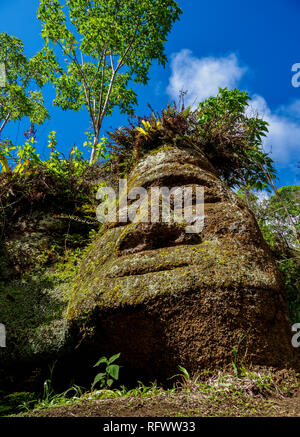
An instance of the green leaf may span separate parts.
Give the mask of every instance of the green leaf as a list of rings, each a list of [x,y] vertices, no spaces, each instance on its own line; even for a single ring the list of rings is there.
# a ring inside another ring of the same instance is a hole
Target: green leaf
[[[107,382],[108,387],[111,387],[112,383],[113,385],[113,380],[112,379],[108,379]]]
[[[2,168],[2,172],[7,172],[9,171],[9,167],[8,162],[5,156],[1,155],[0,156],[0,163]]]
[[[179,365],[178,367],[184,376],[188,379],[190,379],[190,376],[188,372],[183,366]]]
[[[119,376],[119,372],[120,366],[116,365],[112,365],[108,366],[106,370],[108,374],[116,380],[118,380]]]
[[[109,358],[108,363],[111,364],[119,358],[121,354],[119,353],[117,354],[116,354]]]
[[[37,58],[27,59],[24,53],[23,44],[21,40],[2,31],[0,34],[0,64],[4,62],[6,75],[5,87],[0,87],[0,120],[6,120],[6,123],[2,124],[0,134],[8,123],[20,120],[24,117],[28,117],[32,123],[42,124],[49,115],[44,105],[42,93],[38,89],[42,84],[40,71],[42,64],[37,62]]]
[[[108,361],[106,357],[101,357],[96,363],[93,367],[96,367],[103,363],[106,363],[107,365]]]
[[[99,382],[101,381],[102,383],[105,379],[105,375],[107,374],[103,373],[98,373],[95,377],[93,382],[92,384],[92,388]]]
[[[38,63],[43,72],[42,77],[45,81],[49,78],[56,90],[56,96],[52,104],[66,110],[80,111],[84,106],[88,112],[94,128],[94,137],[98,139],[103,118],[111,114],[116,107],[121,113],[132,115],[134,107],[137,103],[137,94],[129,87],[130,83],[146,84],[149,80],[148,73],[153,60],[164,66],[167,59],[163,49],[167,36],[182,12],[175,0],[126,0],[117,2],[113,0],[90,2],[83,0],[67,0],[66,4],[58,0],[41,0],[37,15],[42,24],[42,34],[54,47],[54,52],[50,52],[47,42],[43,51],[49,55],[43,64]],[[96,151],[92,150],[91,165]],[[57,59],[64,59],[59,64]],[[72,28],[68,25],[72,22]]]

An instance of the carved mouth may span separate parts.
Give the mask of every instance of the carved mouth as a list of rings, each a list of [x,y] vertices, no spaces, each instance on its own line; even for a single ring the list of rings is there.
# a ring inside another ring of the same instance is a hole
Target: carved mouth
[[[135,271],[120,272],[117,277],[108,273],[105,277],[106,278],[115,278],[113,279],[120,278],[134,276],[141,276],[152,273],[162,272],[171,271],[177,268],[186,267],[188,266],[188,263],[184,262],[179,263],[178,262],[176,266],[168,266],[170,267],[164,266],[152,266],[150,270],[150,268],[145,268],[143,271],[143,268],[138,269]]]

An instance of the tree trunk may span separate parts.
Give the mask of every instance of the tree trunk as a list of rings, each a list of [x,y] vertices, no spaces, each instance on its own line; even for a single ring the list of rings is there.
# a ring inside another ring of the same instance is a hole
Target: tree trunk
[[[93,140],[93,144],[91,153],[89,163],[91,166],[94,162],[96,151],[96,147],[99,142],[99,133],[100,132],[96,133]]]
[[[0,134],[1,134],[5,126],[8,122],[11,115],[11,113],[9,113],[5,118],[0,128]]]

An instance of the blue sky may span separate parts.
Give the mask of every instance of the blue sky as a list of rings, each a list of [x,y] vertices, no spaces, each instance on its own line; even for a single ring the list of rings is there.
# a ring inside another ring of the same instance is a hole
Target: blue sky
[[[136,110],[137,115],[149,114],[147,103],[159,112],[169,101],[177,100],[179,89],[188,89],[187,102],[191,103],[215,94],[219,86],[237,87],[248,92],[253,99],[251,111],[258,111],[270,124],[270,134],[264,145],[265,150],[271,153],[279,173],[278,186],[298,184],[300,171],[297,167],[299,157],[300,131],[300,87],[296,88],[292,86],[292,65],[300,62],[299,39],[300,0],[212,0],[208,1],[194,0],[179,0],[179,4],[183,11],[180,21],[175,24],[166,44],[166,51],[169,61],[165,69],[154,63],[150,71],[150,80],[147,86],[137,86],[139,105]],[[42,157],[47,157],[47,136],[50,131],[56,130],[60,149],[68,155],[73,143],[80,147],[85,140],[84,132],[89,128],[89,119],[86,111],[75,113],[70,111],[64,112],[57,108],[52,107],[53,91],[48,86],[44,92],[51,119],[38,129],[38,150]],[[42,47],[41,28],[36,16],[39,0],[0,0],[0,32],[4,31],[23,40],[26,54],[31,56]],[[3,133],[19,144],[24,142],[23,132],[28,128],[28,124],[16,123],[10,125]],[[102,131],[127,124],[127,118],[116,112],[106,120]]]

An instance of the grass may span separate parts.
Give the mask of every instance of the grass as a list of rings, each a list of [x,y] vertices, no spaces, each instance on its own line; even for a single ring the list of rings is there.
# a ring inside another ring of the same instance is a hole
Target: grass
[[[267,370],[248,370],[241,368],[238,376],[234,370],[226,372],[222,370],[211,373],[206,371],[193,378],[182,366],[172,387],[166,389],[154,383],[146,385],[139,381],[136,388],[128,389],[124,386],[115,389],[85,390],[75,385],[62,394],[55,394],[51,387],[51,378],[45,382],[43,398],[33,403],[31,399],[27,404],[20,405],[18,410],[22,416],[104,416],[108,417],[127,416],[158,416],[171,417],[216,416],[249,416],[274,415],[277,411],[277,403],[291,396],[299,384],[299,379],[294,374],[288,372],[280,376]]]

